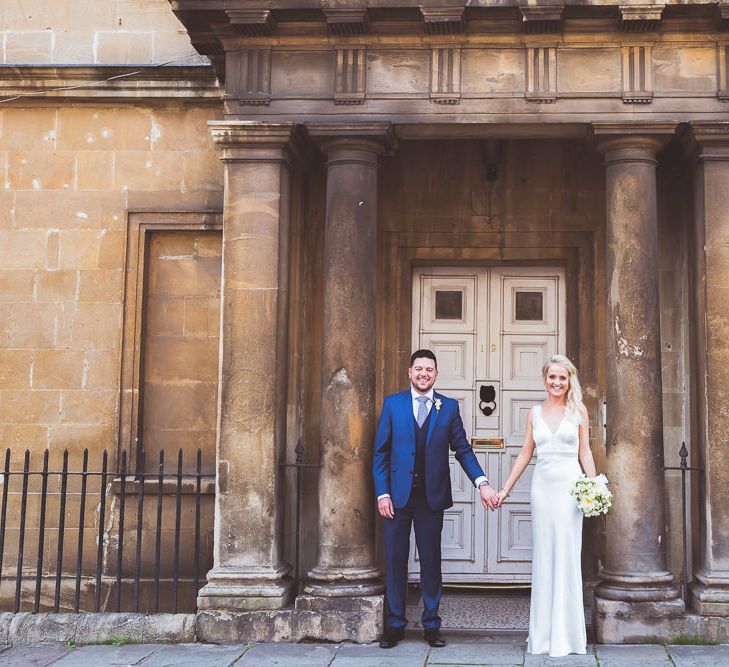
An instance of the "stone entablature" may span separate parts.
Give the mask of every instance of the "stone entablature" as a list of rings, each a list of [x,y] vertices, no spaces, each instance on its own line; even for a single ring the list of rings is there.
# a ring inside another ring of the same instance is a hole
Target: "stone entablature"
[[[562,114],[612,117],[615,113],[634,113],[636,104],[649,105],[652,113],[670,114],[681,120],[700,104],[703,113],[725,114],[726,108],[720,102],[729,96],[727,64],[729,4],[623,3],[515,2],[417,6],[405,3],[353,3],[332,9],[318,2],[275,2],[256,8],[249,3],[215,3],[178,0],[171,5],[190,32],[194,44],[217,44],[215,69],[225,81],[226,112],[231,115],[296,115],[319,116],[337,113],[336,106],[354,105],[357,114],[406,122],[449,113],[449,107],[459,105],[458,113],[484,117],[496,114]]]

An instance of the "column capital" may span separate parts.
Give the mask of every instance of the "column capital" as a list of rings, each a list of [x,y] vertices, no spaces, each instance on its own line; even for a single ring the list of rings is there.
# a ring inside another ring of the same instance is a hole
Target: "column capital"
[[[371,152],[377,155],[390,154],[396,149],[397,143],[391,122],[362,122],[360,123],[306,123],[305,127],[308,135],[324,153],[328,154],[335,150],[345,149]]]
[[[644,154],[647,150],[654,157],[670,140],[674,135],[679,123],[674,121],[659,122],[622,123],[618,122],[598,122],[592,123],[592,136],[597,150],[604,154],[618,150],[636,151],[635,159],[640,159],[638,154]]]
[[[223,150],[222,161],[292,161],[301,158],[305,150],[300,128],[294,122],[269,122],[238,120],[226,120],[222,121],[209,121],[208,125],[214,142]]]
[[[729,161],[729,122],[711,121],[697,122],[691,122],[681,136],[682,146],[685,155],[690,159],[701,161],[711,160],[716,161]]]

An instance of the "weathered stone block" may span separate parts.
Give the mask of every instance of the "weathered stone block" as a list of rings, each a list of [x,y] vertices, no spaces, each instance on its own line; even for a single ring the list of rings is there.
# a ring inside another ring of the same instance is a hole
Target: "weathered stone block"
[[[114,171],[114,187],[124,190],[180,190],[182,186],[182,173],[180,167],[180,154],[173,151],[157,151],[151,152],[147,151],[118,151],[115,156]]]
[[[0,265],[5,269],[45,268],[46,260],[46,232],[41,230],[20,230],[0,229]]]
[[[93,424],[113,424],[117,415],[118,395],[115,390],[96,390],[84,389],[77,391],[64,391],[61,395],[61,422],[68,423]]]
[[[111,637],[116,637],[122,640],[139,643],[143,643],[143,631],[145,623],[145,618],[142,614],[110,613],[86,613],[79,616],[75,637],[76,644],[97,644],[107,640]]]
[[[77,626],[82,615],[70,614],[32,614],[26,612],[15,614],[10,623],[8,635],[8,641],[11,645],[50,644],[66,643],[74,640]]]
[[[36,271],[31,270],[25,270],[21,269],[7,270],[0,269],[0,302],[14,303],[15,302],[29,302],[33,300]]]
[[[222,175],[222,163],[219,159],[220,156],[214,145],[207,126],[208,121],[222,119],[223,115],[219,113],[217,108],[203,107],[182,108],[178,107],[165,107],[153,109],[152,114],[152,146],[154,150],[170,150],[177,151],[181,150],[195,154],[199,151],[209,152],[221,166]]]
[[[293,627],[292,617],[295,612],[291,609],[242,612],[216,611],[199,611],[196,616],[197,637],[199,641],[225,644],[270,641],[295,641],[292,631]]]
[[[60,417],[60,391],[43,391],[39,390],[21,391],[8,390],[3,392],[0,404],[0,422],[5,422],[19,424],[54,424],[58,422]]]
[[[144,643],[161,643],[171,642],[178,643],[196,641],[196,618],[194,614],[155,614],[144,617],[143,638]]]
[[[111,190],[113,181],[113,171],[114,153],[110,150],[105,151],[83,151],[75,153],[77,181],[76,182],[76,190],[85,192],[97,190]]]
[[[78,275],[78,286],[77,301],[82,302],[121,303],[124,285],[124,275],[122,269],[112,269],[108,270],[79,270]]]
[[[76,346],[85,348],[90,347],[112,349],[118,346],[119,333],[121,325],[122,308],[120,304],[90,303],[77,303],[73,324],[72,340]]]
[[[0,192],[0,229],[7,229],[14,226],[15,206],[15,192],[8,191]],[[0,167],[0,184],[4,185],[5,179],[4,169]]]
[[[20,190],[68,190],[72,188],[74,183],[74,155],[66,151],[50,151],[42,150],[31,150],[13,151],[9,154],[7,181],[10,188]]]
[[[76,298],[78,283],[78,273],[74,270],[39,271],[36,275],[35,300],[39,302],[53,302],[73,300]]]
[[[218,190],[223,179],[223,166],[217,155],[209,151],[200,150],[202,151],[184,152],[183,173],[184,190]]]
[[[30,389],[32,353],[27,350],[0,349],[0,386],[3,390],[8,389]]]
[[[154,45],[154,31],[134,33],[123,31],[116,32],[97,31],[95,36],[96,42],[95,62],[99,63],[130,64],[153,63]]]
[[[11,149],[27,150],[31,147],[39,147],[43,146],[51,149],[55,147],[57,110],[52,108],[21,107],[23,108],[10,108],[3,110],[2,143],[3,148],[13,150]]]
[[[21,452],[25,449],[38,450],[46,446],[48,438],[48,427],[44,425],[28,424],[5,424],[0,431],[0,449],[4,450],[9,447],[14,451]]]
[[[668,641],[674,632],[673,621],[682,618],[685,612],[684,600],[679,599],[664,601],[641,602],[629,603],[596,597],[596,621],[595,625],[596,641],[600,643],[617,644],[644,643],[647,636],[662,642]]]
[[[58,109],[58,124],[57,147],[66,150],[149,150],[151,137],[151,110],[147,108],[133,107],[126,107],[122,109],[69,107]]]
[[[69,458],[75,458],[76,461],[81,461],[84,448],[89,449],[90,455],[96,461],[93,465],[100,466],[101,452],[105,449],[111,451],[115,442],[113,424],[55,424],[51,426],[49,443],[51,448],[60,452],[64,449],[69,449]]]
[[[84,388],[91,389],[117,389],[119,382],[119,367],[120,363],[118,353],[110,350],[91,350],[86,350],[85,364],[86,370],[84,381]]]
[[[60,268],[68,270],[79,269],[95,269],[98,265],[99,246],[101,235],[100,231],[90,230],[64,230],[60,234]]]
[[[11,32],[7,34],[5,45],[5,64],[46,64],[51,62],[51,55],[52,35],[50,30],[36,31]]]
[[[33,368],[33,387],[41,389],[80,389],[82,384],[84,353],[80,350],[47,349],[34,351]]]
[[[98,268],[103,269],[115,269],[124,267],[125,251],[125,231],[105,229],[102,233],[99,243],[98,264]],[[119,218],[123,220],[124,216]]]

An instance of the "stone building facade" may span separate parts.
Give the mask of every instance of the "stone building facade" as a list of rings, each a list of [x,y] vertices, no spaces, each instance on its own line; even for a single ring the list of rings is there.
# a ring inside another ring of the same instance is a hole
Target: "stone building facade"
[[[729,8],[720,3],[519,1],[363,1],[110,0],[93,4],[37,2],[37,13],[11,0],[3,6],[0,120],[3,184],[0,194],[0,438],[3,446],[44,450],[155,452],[162,448],[202,449],[212,486],[208,497],[212,566],[198,597],[200,636],[212,640],[270,637],[368,640],[377,635],[383,614],[381,564],[370,477],[372,438],[381,396],[404,387],[410,350],[431,345],[441,360],[440,388],[459,399],[473,446],[495,485],[504,478],[523,435],[525,414],[540,397],[538,369],[547,353],[566,352],[581,370],[595,459],[613,482],[616,509],[607,520],[586,525],[583,570],[599,642],[688,634],[726,638],[729,607],[727,464],[726,357],[729,179]],[[529,576],[528,479],[497,518],[483,516],[454,467],[456,502],[444,530],[446,580],[461,585],[521,585]],[[683,517],[677,462],[682,441],[703,473],[691,475],[689,511]],[[299,504],[288,471],[298,441],[304,445],[303,499]],[[292,579],[292,525],[298,503],[301,512],[299,583]],[[686,564],[680,532],[687,520],[691,546]],[[691,584],[680,589],[685,564]]]

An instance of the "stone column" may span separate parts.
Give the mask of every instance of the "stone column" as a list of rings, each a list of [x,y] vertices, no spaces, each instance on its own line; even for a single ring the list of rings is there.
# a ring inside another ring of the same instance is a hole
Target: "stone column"
[[[207,576],[208,584],[199,591],[198,605],[201,610],[251,610],[280,608],[289,602],[291,589],[288,566],[282,560],[282,512],[279,465],[284,446],[286,415],[288,302],[288,247],[292,148],[297,143],[294,124],[239,121],[210,122],[213,139],[222,148],[225,167],[218,421],[214,566]]]
[[[375,423],[376,323],[376,277],[377,175],[378,157],[385,151],[390,138],[390,126],[385,122],[357,125],[313,125],[306,128],[326,155],[327,176],[322,357],[321,434],[321,468],[319,482],[319,546],[317,563],[311,571],[305,591],[309,596],[354,598],[381,594],[383,589],[374,555],[374,503],[372,486],[371,463]]]
[[[697,367],[695,392],[697,408],[696,422],[699,460],[705,469],[700,490],[700,553],[696,581],[691,590],[691,605],[703,615],[729,616],[729,506],[726,496],[729,485],[729,458],[726,445],[729,432],[729,250],[729,123],[707,123],[691,123],[695,154],[694,193],[693,296],[694,306],[692,310]]]
[[[674,124],[633,128],[606,124],[594,126],[598,148],[605,156],[606,173],[607,319],[607,473],[615,499],[613,512],[607,518],[607,540],[604,566],[597,592],[597,641],[611,642],[651,633],[651,619],[683,612],[683,605],[666,565],[662,414],[657,227],[656,154],[674,130]]]

